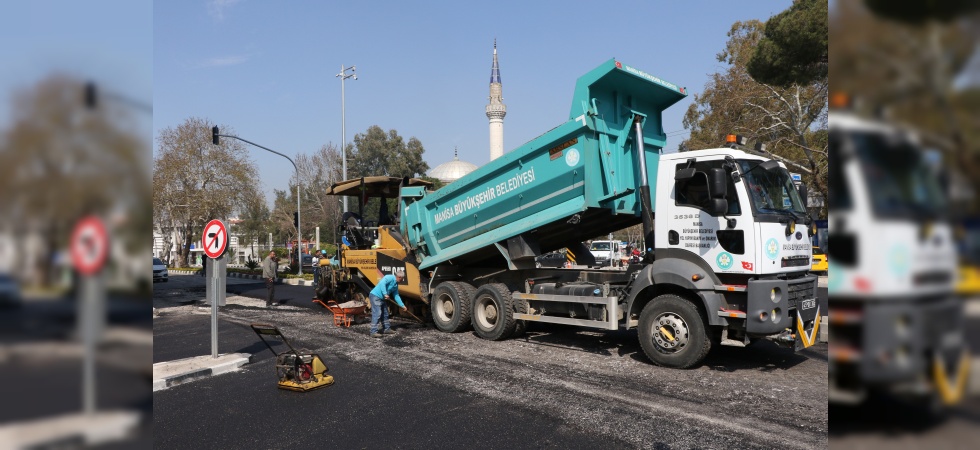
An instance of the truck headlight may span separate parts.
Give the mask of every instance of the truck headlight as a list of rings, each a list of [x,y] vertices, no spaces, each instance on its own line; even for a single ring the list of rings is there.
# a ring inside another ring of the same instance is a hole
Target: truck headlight
[[[782,293],[780,288],[778,287],[774,287],[773,289],[772,287],[770,294],[770,298],[774,303],[778,303],[781,299]]]

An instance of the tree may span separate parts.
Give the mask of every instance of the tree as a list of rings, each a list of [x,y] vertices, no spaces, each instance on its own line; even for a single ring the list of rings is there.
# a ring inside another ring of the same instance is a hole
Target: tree
[[[349,148],[348,156],[349,178],[368,176],[416,177],[422,176],[429,170],[429,166],[423,159],[424,148],[421,142],[413,136],[406,142],[394,129],[384,132],[380,126],[372,125],[365,133],[355,135],[353,148]],[[380,204],[377,199],[372,199],[365,206],[365,216],[370,214],[366,211],[371,211],[372,218],[380,218]],[[392,213],[395,209],[394,200],[388,200],[388,211]],[[378,215],[373,215],[373,211],[378,211]]]
[[[946,152],[946,160],[973,179],[980,173],[980,163],[977,156],[980,139],[976,119],[978,111],[967,99],[970,90],[957,88],[956,81],[964,78],[976,85],[975,71],[971,73],[969,64],[977,49],[980,23],[975,16],[965,17],[966,12],[975,10],[978,2],[883,2],[868,0],[864,2],[837,2],[830,14],[831,52],[830,78],[835,92],[847,93],[854,98],[854,108],[859,113],[886,111],[891,122],[912,125],[926,145]]]
[[[386,133],[378,125],[372,125],[365,133],[354,135],[354,148],[348,154],[348,165],[350,177],[373,176],[416,177],[424,174],[430,169],[422,158],[424,148],[419,140],[413,137],[406,144],[401,136],[393,129]]]
[[[752,78],[761,83],[782,87],[794,85],[805,85],[827,77],[828,73],[828,4],[826,0],[795,0],[790,8],[770,18],[765,25],[764,36],[759,40],[747,65],[748,72]]]
[[[310,238],[314,237],[316,227],[320,226],[322,231],[333,230],[339,224],[341,212],[340,203],[342,198],[335,196],[327,196],[326,192],[330,185],[341,180],[342,176],[342,161],[339,149],[334,144],[330,143],[320,147],[320,149],[311,155],[301,154],[297,156],[296,161],[302,189],[302,220]],[[296,176],[291,181],[295,187]]]
[[[36,232],[42,244],[34,250],[34,267],[29,271],[37,275],[33,282],[44,283],[52,281],[51,262],[55,251],[66,248],[72,227],[82,217],[92,214],[103,216],[113,237],[124,241],[123,247],[131,252],[145,254],[145,230],[150,228],[148,204],[151,186],[145,181],[149,150],[147,143],[129,131],[132,111],[123,106],[109,102],[94,109],[86,109],[83,100],[84,83],[67,75],[52,75],[33,86],[15,93],[13,97],[11,125],[0,134],[0,189],[3,199],[0,203],[0,228],[21,237]]]
[[[257,170],[243,144],[237,140],[227,139],[215,146],[211,141],[211,129],[214,124],[205,119],[189,118],[175,128],[164,128],[157,137],[159,152],[153,163],[153,192],[154,224],[163,235],[174,231],[180,244],[178,252],[178,267],[186,267],[191,243],[199,237],[204,225],[210,219],[230,217],[233,212],[243,209],[249,200],[258,196],[256,183]],[[230,127],[221,126],[231,132]]]
[[[236,230],[240,237],[251,246],[251,254],[256,256],[254,245],[256,241],[261,239],[265,234],[271,230],[270,218],[271,214],[263,196],[259,194],[254,197],[245,200],[244,206],[240,212],[240,217],[241,221]]]
[[[293,241],[297,237],[293,214],[296,210],[295,184],[291,182],[289,188],[285,190],[274,189],[275,200],[271,213],[270,218],[275,243],[284,243]]]
[[[826,108],[828,85],[827,76],[805,85],[794,84],[788,87],[778,87],[757,82],[748,74],[747,64],[762,36],[763,23],[754,20],[732,24],[725,50],[717,55],[719,61],[728,65],[726,70],[712,75],[703,92],[696,95],[683,120],[684,126],[691,129],[690,137],[681,143],[681,148],[687,150],[717,147],[723,142],[724,136],[731,133],[742,134],[750,140],[766,143],[770,156],[787,164],[792,172],[800,172],[807,184],[823,197],[827,198]]]
[[[948,22],[967,15],[980,9],[980,0],[948,0],[944,1],[926,0],[911,1],[865,0],[865,4],[872,12],[881,17],[919,25],[931,21]]]

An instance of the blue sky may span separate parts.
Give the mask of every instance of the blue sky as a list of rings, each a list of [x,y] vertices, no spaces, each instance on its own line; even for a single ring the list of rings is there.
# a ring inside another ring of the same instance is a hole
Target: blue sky
[[[84,2],[65,0],[33,0],[29,2],[5,2],[0,19],[0,60],[4,63],[0,74],[0,127],[6,128],[10,124],[12,94],[18,90],[31,88],[39,81],[55,73],[72,75],[81,80],[95,81],[101,91],[146,105],[153,101],[152,85],[153,81],[152,1],[122,0],[96,0]],[[152,116],[142,109],[130,110],[140,128],[132,131],[145,138],[148,149],[152,138]],[[147,157],[147,177],[150,172]]]
[[[351,2],[323,1],[270,2],[250,0],[156,1],[153,7],[154,135],[191,117],[201,117],[231,127],[239,136],[289,155],[312,152],[328,142],[341,142],[341,81],[335,76],[343,66],[357,65],[357,81],[346,80],[346,140],[374,125],[422,140],[430,168],[452,159],[456,146],[462,159],[481,166],[489,160],[487,102],[493,43],[497,42],[507,115],[504,124],[504,147],[507,152],[567,120],[575,79],[611,57],[695,92],[701,92],[709,74],[722,69],[715,57],[725,44],[726,34],[735,20],[765,19],[789,6],[791,1],[733,3],[726,1],[684,2],[620,1],[613,4],[571,1],[416,2],[394,1]],[[285,189],[293,167],[282,158],[254,148],[263,190]],[[682,130],[681,118],[692,97],[665,112],[665,130]],[[669,141],[668,150],[673,150],[683,135]]]

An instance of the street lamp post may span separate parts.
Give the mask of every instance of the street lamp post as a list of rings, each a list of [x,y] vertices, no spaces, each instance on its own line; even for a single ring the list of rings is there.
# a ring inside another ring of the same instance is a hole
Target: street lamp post
[[[342,146],[341,144],[343,180],[347,180],[346,144],[345,125],[345,96],[344,81],[348,78],[358,79],[355,73],[357,66],[353,66],[345,68],[342,63],[342,71],[336,75],[342,82]],[[343,196],[343,209],[345,213],[348,212],[348,207],[347,196]],[[350,74],[346,73],[350,70]]]
[[[234,135],[227,135],[219,134],[219,130],[217,126],[212,127],[212,141],[214,145],[219,145],[219,137],[224,137],[236,139],[260,148],[286,158],[294,167],[296,173],[297,181],[296,193],[297,199],[297,218],[296,222],[297,226],[297,275],[302,279],[302,253],[299,249],[302,244],[302,237],[300,225],[301,204],[300,187],[300,177],[297,166],[293,160],[287,156],[276,151],[260,145]]]

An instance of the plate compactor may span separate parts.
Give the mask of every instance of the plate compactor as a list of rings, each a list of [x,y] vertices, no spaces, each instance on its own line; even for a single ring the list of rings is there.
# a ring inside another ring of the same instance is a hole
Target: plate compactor
[[[301,392],[305,392],[334,384],[334,377],[325,373],[329,370],[317,353],[301,353],[291,346],[285,337],[276,326],[261,324],[251,324],[251,328],[277,357],[276,362],[276,372],[279,380],[278,388]],[[265,337],[278,337],[290,349],[279,354],[275,351]]]

